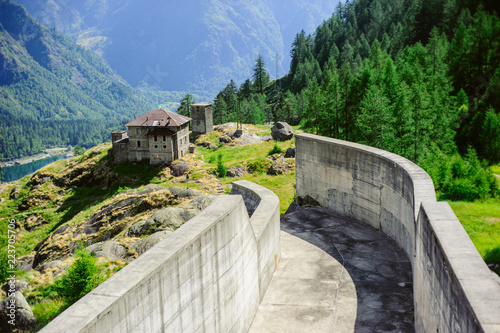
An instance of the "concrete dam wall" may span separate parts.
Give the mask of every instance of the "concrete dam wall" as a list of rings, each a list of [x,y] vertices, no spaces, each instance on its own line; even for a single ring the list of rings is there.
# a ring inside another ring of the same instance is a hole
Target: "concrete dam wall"
[[[415,328],[417,332],[500,332],[500,286],[484,262],[448,204],[437,202],[432,181],[426,172],[410,161],[392,153],[358,144],[307,134],[298,134],[296,138],[296,194],[301,197],[308,195],[315,199],[322,205],[344,215],[366,223],[384,232],[398,243],[412,262],[414,295]]]
[[[62,313],[40,332],[107,332],[244,332],[248,330],[276,267],[280,252],[279,198],[272,192],[245,180],[233,183],[233,190],[242,195],[227,195],[218,197],[211,205],[164,240],[135,260]],[[250,219],[245,204],[253,213]]]

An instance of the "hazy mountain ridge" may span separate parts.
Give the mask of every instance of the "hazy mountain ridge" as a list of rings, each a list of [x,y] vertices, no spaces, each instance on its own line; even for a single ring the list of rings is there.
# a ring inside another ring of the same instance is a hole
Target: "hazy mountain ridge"
[[[207,90],[216,91],[233,78],[238,82],[247,77],[255,59],[259,53],[263,55],[274,77],[276,69],[275,60],[277,54],[281,62],[279,70],[282,76],[288,69],[290,45],[296,33],[303,29],[312,33],[316,26],[331,15],[337,3],[324,0],[294,1],[285,2],[265,0],[249,2],[238,0],[204,0],[168,3],[159,0],[133,1],[122,2],[117,0],[89,0],[80,2],[73,0],[18,0],[31,13],[44,24],[48,24],[63,32],[71,34],[80,44],[93,49],[102,54],[111,66],[133,86],[142,81],[150,85],[157,85],[166,90],[185,90],[205,94]]]
[[[21,6],[4,0],[0,0],[0,135],[6,141],[1,152],[5,158],[13,158],[38,153],[47,145],[74,145],[79,144],[90,145],[99,143],[107,136],[109,127],[119,126],[139,109],[145,109],[143,101],[133,89],[107,65],[105,61],[93,52],[77,45],[71,38],[38,23]]]

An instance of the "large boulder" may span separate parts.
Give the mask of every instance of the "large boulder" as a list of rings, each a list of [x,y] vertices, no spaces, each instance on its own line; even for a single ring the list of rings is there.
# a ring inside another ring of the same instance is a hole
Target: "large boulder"
[[[28,303],[21,292],[17,291],[0,303],[0,332],[30,332],[34,330],[37,325],[36,319]]]
[[[111,260],[122,260],[127,256],[127,251],[125,247],[116,241],[112,240],[110,241],[102,242],[90,245],[86,249],[89,253],[97,257],[102,257],[107,258]]]
[[[291,126],[285,122],[277,122],[271,129],[271,135],[275,141],[283,141],[292,139],[294,134],[293,135],[293,130]]]

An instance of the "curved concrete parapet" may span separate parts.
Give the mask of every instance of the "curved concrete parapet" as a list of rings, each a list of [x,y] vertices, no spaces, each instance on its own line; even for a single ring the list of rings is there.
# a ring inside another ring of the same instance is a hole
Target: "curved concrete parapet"
[[[437,203],[432,181],[426,172],[407,159],[385,151],[354,143],[307,134],[298,134],[296,138],[296,187],[298,196],[310,195],[322,205],[342,214],[369,224],[386,233],[402,247],[412,262],[414,286],[415,326],[417,332],[500,332],[500,286],[485,264],[458,220],[447,203]]]
[[[279,198],[270,191],[248,182],[237,185],[242,191],[248,186],[250,192],[263,196],[250,221],[241,195],[219,196],[211,205],[176,231],[70,307],[45,327],[41,332],[199,332],[243,332],[247,331],[258,309],[261,297],[267,288],[269,281],[268,275],[274,273],[275,261],[279,254]],[[269,264],[271,256],[273,265]]]
[[[260,301],[262,300],[275,270],[280,257],[280,214],[279,199],[275,193],[264,187],[255,184],[251,182],[242,180],[234,182],[232,184],[231,194],[241,194],[248,211],[253,212],[250,220],[257,240],[259,271]]]

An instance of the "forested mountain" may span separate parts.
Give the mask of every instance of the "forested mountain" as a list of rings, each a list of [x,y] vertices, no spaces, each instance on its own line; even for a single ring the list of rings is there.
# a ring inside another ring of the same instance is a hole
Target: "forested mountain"
[[[171,91],[185,90],[205,96],[212,96],[231,79],[240,81],[250,74],[249,68],[259,52],[269,64],[277,55],[284,67],[279,68],[282,76],[289,64],[288,48],[296,33],[302,29],[311,33],[316,26],[331,15],[338,0],[300,0],[280,1],[258,0],[252,1],[230,0],[201,0],[179,1],[145,0],[16,0],[41,22],[73,36],[78,43],[97,51],[103,56],[113,69],[133,86],[143,83]],[[276,70],[273,64],[273,77]]]
[[[472,146],[480,157],[492,162],[500,162],[500,24],[497,1],[446,0],[356,0],[339,4],[333,16],[317,27],[315,34],[297,33],[291,48],[291,62],[289,74],[277,81],[266,82],[265,96],[260,93],[260,84],[255,74],[239,87],[232,81],[220,92],[215,101],[214,119],[220,122],[237,119],[236,94],[240,96],[240,111],[244,122],[255,118],[259,121],[286,120],[292,123],[302,122],[304,128],[315,133],[362,143],[392,151],[420,163],[426,154],[437,149],[449,155],[459,150],[464,155]]]
[[[71,38],[38,23],[27,13],[23,7],[5,0],[0,0],[0,136],[3,140],[2,154],[4,158],[13,158],[38,153],[47,145],[77,145],[90,146],[109,139],[109,128],[119,127],[133,116],[134,112],[146,109],[143,99],[95,53],[77,45]]]

